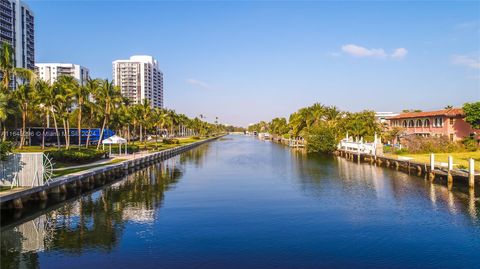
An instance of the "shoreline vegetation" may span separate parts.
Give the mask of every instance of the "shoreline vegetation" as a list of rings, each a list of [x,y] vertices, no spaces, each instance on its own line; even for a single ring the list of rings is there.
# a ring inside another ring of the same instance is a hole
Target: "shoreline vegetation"
[[[70,76],[62,75],[53,83],[39,80],[32,70],[21,68],[16,68],[14,62],[14,51],[10,45],[4,42],[0,48],[0,71],[3,75],[0,86],[0,157],[3,161],[10,152],[43,152],[48,150],[55,155],[76,158],[80,161],[93,155],[102,155],[101,141],[106,138],[104,134],[106,130],[113,130],[118,135],[123,137],[127,140],[128,150],[132,152],[142,150],[163,149],[168,144],[178,144],[179,137],[189,137],[193,138],[206,137],[223,132],[236,131],[242,131],[242,128],[220,124],[216,116],[213,123],[208,122],[203,114],[190,118],[171,109],[161,108],[152,106],[147,99],[137,104],[133,104],[129,99],[122,96],[120,88],[108,79],[94,79],[88,78],[85,85],[80,85],[76,79]],[[41,130],[39,146],[28,146],[29,127],[36,127]],[[76,130],[79,135],[83,129],[88,129],[86,141],[82,141],[82,136],[71,137],[71,131]],[[46,141],[46,131],[48,127],[55,130],[53,137],[56,142]],[[99,129],[100,136],[93,142],[89,131],[94,129]]]
[[[109,159],[105,159],[105,161],[99,160],[92,163],[78,164],[80,163],[56,163],[53,172],[53,177],[59,177],[80,172],[99,167],[120,163],[131,160],[137,156],[140,157],[146,154],[156,153],[159,152],[177,147],[184,146],[197,142],[204,141],[208,139],[223,137],[226,133],[217,134],[200,138],[198,137],[191,137],[178,139],[180,143],[169,143],[165,144],[161,147],[153,147],[150,149],[139,151],[135,154],[130,154],[130,156],[122,155],[118,155],[114,156]],[[10,186],[0,188],[0,192],[4,191],[8,191],[12,189]],[[77,150],[73,148],[69,150]],[[151,141],[150,144],[154,145]]]
[[[469,158],[474,158],[477,162],[476,167],[479,171],[480,155],[478,142],[472,137],[467,137],[459,142],[453,142],[445,137],[427,137],[411,136],[405,139],[406,146],[399,148],[392,144],[402,135],[403,129],[396,127],[392,128],[377,121],[374,111],[365,110],[360,112],[341,111],[336,106],[326,106],[316,102],[311,106],[301,108],[289,116],[288,120],[284,118],[274,118],[270,122],[262,121],[248,127],[248,132],[269,133],[274,140],[293,139],[304,141],[307,153],[332,153],[337,150],[337,145],[347,134],[351,137],[369,142],[373,141],[375,135],[391,147],[385,147],[385,155],[409,157],[422,162],[431,152],[439,156],[439,161],[451,155],[457,156],[457,165],[465,168]],[[476,130],[480,129],[480,102],[465,104],[466,120]]]

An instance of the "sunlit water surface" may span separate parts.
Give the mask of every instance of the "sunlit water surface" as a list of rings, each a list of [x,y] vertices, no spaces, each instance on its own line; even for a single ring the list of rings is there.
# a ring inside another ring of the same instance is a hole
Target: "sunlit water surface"
[[[47,205],[43,210],[35,210],[16,217],[10,214],[2,214],[1,247],[1,268],[269,268],[350,268],[354,267],[383,268],[478,268],[480,264],[480,247],[479,204],[473,191],[459,189],[449,192],[443,183],[432,184],[421,178],[392,170],[348,161],[328,156],[308,156],[273,143],[242,136],[229,136],[130,175],[110,186],[76,197],[68,197],[65,202]]]

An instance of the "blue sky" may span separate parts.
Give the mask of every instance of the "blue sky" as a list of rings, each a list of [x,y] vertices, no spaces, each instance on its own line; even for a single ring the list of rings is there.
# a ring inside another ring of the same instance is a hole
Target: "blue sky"
[[[427,110],[440,109],[447,105],[461,106],[464,102],[480,101],[480,3],[475,1],[463,2],[415,2],[411,1],[395,2],[374,1],[270,2],[182,1],[178,2],[148,1],[40,1],[27,1],[36,15],[36,62],[71,62],[87,66],[94,77],[111,78],[111,61],[137,54],[149,54],[157,58],[165,77],[165,105],[190,116],[204,115],[212,122],[217,115],[221,122],[245,126],[260,120],[268,120],[277,116],[287,116],[298,108],[318,102],[351,111],[370,109],[380,111],[398,111],[411,108]]]

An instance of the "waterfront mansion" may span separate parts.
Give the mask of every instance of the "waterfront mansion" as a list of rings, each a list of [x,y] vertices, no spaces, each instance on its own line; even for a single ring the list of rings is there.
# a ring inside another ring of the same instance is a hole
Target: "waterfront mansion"
[[[404,135],[417,135],[427,137],[435,137],[446,136],[452,141],[457,141],[469,136],[474,136],[474,131],[470,125],[465,120],[465,115],[462,108],[451,108],[442,110],[423,112],[409,112],[390,117],[388,119],[390,127],[400,127],[404,129]]]

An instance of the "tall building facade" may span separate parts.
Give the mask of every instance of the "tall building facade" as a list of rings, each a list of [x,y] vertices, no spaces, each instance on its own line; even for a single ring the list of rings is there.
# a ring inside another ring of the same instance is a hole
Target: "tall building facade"
[[[31,9],[23,1],[17,0],[0,0],[0,41],[9,43],[13,47],[15,54],[15,67],[27,68],[33,70],[35,67],[35,50],[34,46],[35,42],[34,33],[34,15]]]
[[[35,72],[39,78],[52,84],[57,80],[59,76],[65,75],[74,77],[78,81],[80,85],[85,85],[89,77],[89,72],[88,68],[76,64],[66,63],[35,63]]]
[[[122,95],[128,98],[132,103],[137,104],[142,103],[145,99],[149,100],[152,107],[158,107],[163,108],[163,74],[159,67],[158,62],[151,56],[140,55],[138,56],[133,56],[128,60],[117,60],[112,63],[112,68],[114,84],[120,87]]]

